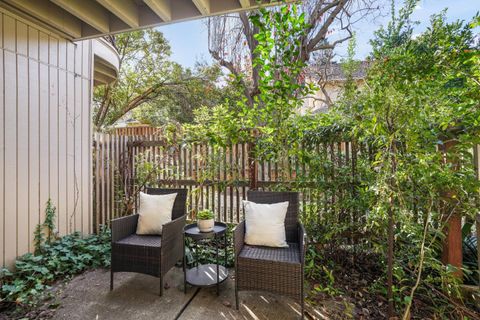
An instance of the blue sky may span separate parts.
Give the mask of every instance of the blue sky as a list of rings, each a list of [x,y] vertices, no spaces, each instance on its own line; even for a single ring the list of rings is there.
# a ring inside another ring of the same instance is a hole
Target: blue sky
[[[172,59],[186,67],[193,67],[196,61],[201,61],[212,62],[208,51],[207,34],[207,29],[204,20],[194,20],[196,21],[185,22],[159,27],[158,30],[162,31],[167,39],[170,43],[172,50]],[[420,33],[428,26],[429,18],[432,14],[437,13],[446,8],[448,9],[447,14],[448,20],[453,21],[458,19],[469,21],[480,9],[480,0],[422,0],[413,15],[413,19],[421,22],[415,31],[416,33]],[[388,14],[390,1],[385,0],[386,6],[385,11],[385,15],[374,20],[368,19],[357,24],[354,30],[357,35],[357,58],[362,59],[366,57],[370,51],[369,41],[372,37],[374,31],[378,29],[381,25],[385,25],[389,20]],[[337,54],[340,56],[344,55],[346,46],[342,46],[337,49]]]

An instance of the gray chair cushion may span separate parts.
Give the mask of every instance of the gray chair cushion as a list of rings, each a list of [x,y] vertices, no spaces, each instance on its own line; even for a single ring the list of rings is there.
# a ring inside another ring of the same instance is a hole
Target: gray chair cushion
[[[274,248],[270,247],[256,246],[244,245],[244,246],[239,255],[239,259],[253,259],[257,260],[270,261],[290,263],[300,263],[300,258],[299,245],[296,243],[288,243],[289,247],[287,248]]]
[[[139,246],[152,247],[161,247],[161,236],[147,235],[141,235],[133,234],[116,242],[116,244],[125,245]]]

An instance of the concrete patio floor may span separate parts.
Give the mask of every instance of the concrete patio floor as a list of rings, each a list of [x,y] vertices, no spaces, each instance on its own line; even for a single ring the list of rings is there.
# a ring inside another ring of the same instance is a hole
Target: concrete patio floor
[[[184,320],[197,319],[213,320],[220,319],[268,319],[283,320],[300,318],[299,305],[288,299],[263,293],[240,292],[240,311],[235,310],[234,287],[234,281],[232,275],[220,286],[220,296],[217,296],[215,288],[199,288],[188,287],[187,294],[183,293],[183,273],[181,269],[174,268],[165,276],[166,289],[162,297],[158,296],[159,286],[159,279],[145,275],[130,273],[115,273],[115,289],[110,292],[109,287],[110,272],[106,270],[94,270],[80,275],[63,285],[57,288],[60,305],[52,319],[66,319],[73,320],[86,319],[111,320],[128,319],[136,320],[145,319],[171,320],[176,319]]]

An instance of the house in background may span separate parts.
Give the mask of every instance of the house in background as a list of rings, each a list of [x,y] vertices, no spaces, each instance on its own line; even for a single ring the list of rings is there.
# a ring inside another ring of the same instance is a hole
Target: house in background
[[[270,1],[242,0],[84,0],[80,1],[62,0],[0,0],[0,129],[0,265],[11,266],[16,257],[33,250],[33,235],[36,225],[44,220],[45,204],[50,197],[57,208],[56,226],[60,235],[78,231],[85,233],[91,232],[94,215],[92,204],[92,165],[91,148],[93,135],[91,121],[92,87],[113,81],[117,75],[119,62],[117,53],[111,44],[101,38],[105,35],[219,14],[253,9],[261,5],[271,5]]]
[[[331,107],[333,103],[339,99],[342,93],[347,77],[344,72],[341,63],[331,62],[329,64],[310,69],[305,81],[313,83],[319,88],[315,93],[309,96],[305,99],[304,104],[300,112],[302,114],[312,114],[326,112]],[[369,62],[363,61],[358,64],[358,68],[353,74],[353,79],[359,89],[364,85]]]

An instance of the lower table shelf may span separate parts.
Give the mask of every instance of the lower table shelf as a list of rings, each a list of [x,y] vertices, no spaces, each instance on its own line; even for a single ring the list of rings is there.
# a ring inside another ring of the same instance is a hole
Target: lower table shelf
[[[205,287],[217,285],[217,264],[207,264],[205,265],[199,265],[186,271],[186,280],[188,284],[195,286],[201,287]],[[219,265],[218,268],[219,272],[218,283],[220,283],[226,280],[228,276],[228,270],[223,266]]]

